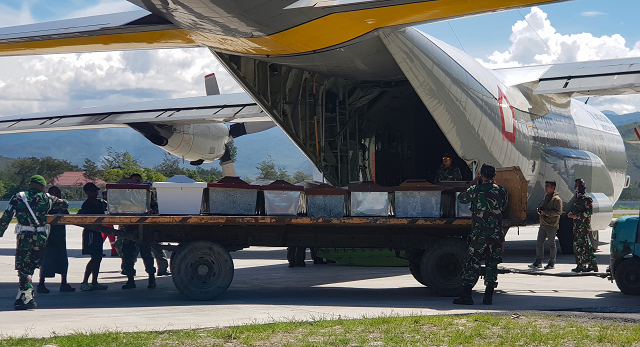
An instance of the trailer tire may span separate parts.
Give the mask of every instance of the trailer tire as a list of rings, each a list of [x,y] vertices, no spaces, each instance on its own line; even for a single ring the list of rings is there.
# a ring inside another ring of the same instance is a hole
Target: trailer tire
[[[187,244],[178,251],[172,258],[172,278],[175,286],[182,294],[194,300],[212,300],[225,292],[232,282],[234,271],[233,261],[228,251],[223,247],[216,243],[205,241],[195,241]]]
[[[615,272],[615,278],[616,284],[621,291],[625,294],[630,295],[640,295],[640,259],[635,257],[628,259],[624,260],[616,267]]]
[[[573,254],[573,220],[565,217],[560,219],[560,223],[559,228],[557,232],[557,236],[561,250],[563,254]]]
[[[423,280],[420,268],[420,264],[421,258],[424,252],[424,250],[419,250],[417,251],[416,251],[411,259],[409,259],[409,266],[410,272],[417,281],[421,284],[425,286],[427,285],[425,281]]]
[[[429,249],[425,250],[421,258],[420,265],[420,274],[424,284],[433,292],[438,295],[448,297],[459,296],[462,292],[462,282],[461,275],[466,257],[468,252],[468,246],[464,239],[458,238],[444,238],[437,242]]]

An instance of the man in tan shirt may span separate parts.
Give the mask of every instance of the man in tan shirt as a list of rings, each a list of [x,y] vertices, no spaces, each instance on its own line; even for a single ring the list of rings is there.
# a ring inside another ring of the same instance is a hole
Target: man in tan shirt
[[[542,268],[542,263],[544,255],[544,242],[548,239],[549,243],[550,255],[548,264],[543,268],[548,269],[554,269],[555,265],[557,252],[555,240],[557,231],[559,227],[559,223],[562,212],[562,201],[558,193],[555,192],[556,185],[556,181],[545,181],[545,189],[546,195],[539,207],[537,209],[539,216],[540,224],[536,247],[536,258],[533,264],[529,265],[530,268],[538,269]]]

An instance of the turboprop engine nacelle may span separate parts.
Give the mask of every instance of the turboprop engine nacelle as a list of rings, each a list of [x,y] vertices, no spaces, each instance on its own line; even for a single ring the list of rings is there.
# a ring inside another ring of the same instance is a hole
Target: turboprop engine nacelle
[[[218,123],[204,124],[178,125],[170,125],[143,123],[129,125],[153,143],[171,154],[189,161],[193,164],[198,165],[204,163],[208,163],[221,158],[225,153],[226,149],[226,145],[231,139],[229,135],[229,129],[223,124]]]

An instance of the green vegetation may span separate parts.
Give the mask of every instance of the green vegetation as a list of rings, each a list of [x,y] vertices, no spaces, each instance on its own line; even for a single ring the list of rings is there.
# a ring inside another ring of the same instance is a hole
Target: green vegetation
[[[139,158],[133,157],[127,152],[119,152],[109,147],[107,150],[107,156],[103,157],[99,165],[87,158],[82,168],[85,173],[84,176],[88,179],[100,178],[108,183],[112,183],[135,174],[141,175],[143,180],[152,182],[163,181],[175,175],[185,175],[197,181],[214,182],[222,177],[222,172],[218,169],[203,169],[199,167],[195,169],[187,169],[180,167],[180,158],[166,154],[162,162],[152,168],[142,166]]]
[[[617,128],[622,138],[627,141],[637,141],[639,140],[636,134],[635,133],[634,128],[639,125],[640,125],[640,123],[636,122],[633,122],[618,126]]]
[[[84,346],[127,346],[131,347],[144,346],[324,346],[584,346],[592,347],[603,346],[626,346],[637,345],[640,340],[640,324],[589,319],[521,315],[505,316],[477,315],[452,315],[397,317],[385,317],[351,320],[321,320],[313,322],[278,322],[270,324],[249,325],[218,329],[130,333],[118,332],[107,332],[92,334],[76,334],[43,339],[17,338],[6,338],[0,341],[0,346],[41,346],[46,345],[63,347]]]
[[[27,158],[20,158],[9,161],[4,161],[6,165],[4,170],[0,170],[0,198],[7,198],[26,188],[29,179],[32,175],[37,174],[42,175],[47,182],[51,182],[59,175],[67,171],[79,171],[80,168],[65,160],[57,159],[50,157],[37,158],[35,157],[29,157]]]
[[[313,180],[312,176],[305,173],[301,171],[297,171],[292,175],[291,175],[281,166],[276,167],[272,157],[268,156],[267,158],[258,164],[257,168],[260,172],[256,179],[280,180],[284,180],[290,183],[295,184],[307,180]]]
[[[638,182],[633,183],[635,184],[631,184],[629,188],[624,188],[620,196],[619,200],[626,201],[635,201],[640,200],[640,183]],[[615,208],[619,210],[619,207]]]
[[[625,147],[627,158],[628,163],[627,168],[627,173],[631,178],[632,185],[638,186],[640,183],[640,144],[636,144],[625,142]]]
[[[640,209],[640,206],[618,206],[614,207],[614,210],[636,210]]]

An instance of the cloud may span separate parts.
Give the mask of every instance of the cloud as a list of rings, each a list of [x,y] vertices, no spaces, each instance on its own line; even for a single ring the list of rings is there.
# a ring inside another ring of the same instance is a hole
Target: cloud
[[[488,57],[488,62],[480,60],[484,65],[492,68],[529,65],[548,64],[562,62],[572,62],[619,58],[634,57],[640,56],[640,41],[631,48],[627,47],[627,42],[621,35],[617,34],[606,36],[596,37],[589,33],[571,34],[566,35],[558,33],[547,18],[547,14],[539,8],[533,7],[530,13],[525,16],[526,20],[521,20],[512,25],[512,33],[510,37],[511,45],[505,52],[495,52]]]
[[[0,58],[0,115],[22,114],[97,105],[126,103],[131,102],[200,96],[205,95],[204,86],[204,76],[212,72],[216,73],[222,93],[242,92],[242,90],[207,48],[178,49],[50,55],[33,57],[18,57]]]
[[[35,22],[30,10],[28,3],[23,2],[19,9],[12,8],[6,5],[0,4],[0,27],[12,26],[30,24]]]
[[[597,11],[585,11],[587,12],[582,12],[581,15],[587,17],[594,17],[598,16],[605,15],[605,13]]]
[[[477,59],[484,65],[490,68],[500,68],[530,65],[551,64],[610,59],[634,57],[640,56],[640,41],[628,47],[626,40],[619,34],[597,37],[589,33],[569,34],[558,33],[549,20],[546,13],[539,8],[533,7],[530,12],[525,16],[526,20],[517,21],[512,27],[512,33],[510,37],[511,45],[507,50],[502,52],[496,51],[487,57],[488,61]],[[625,96],[601,97],[592,98],[588,103],[601,110],[611,110],[621,113],[640,111],[640,96]]]
[[[118,0],[100,0],[98,4],[85,8],[74,11],[70,13],[62,19],[72,18],[76,18],[99,15],[103,14],[107,14],[130,11],[135,10],[139,10],[140,8],[126,1]]]

